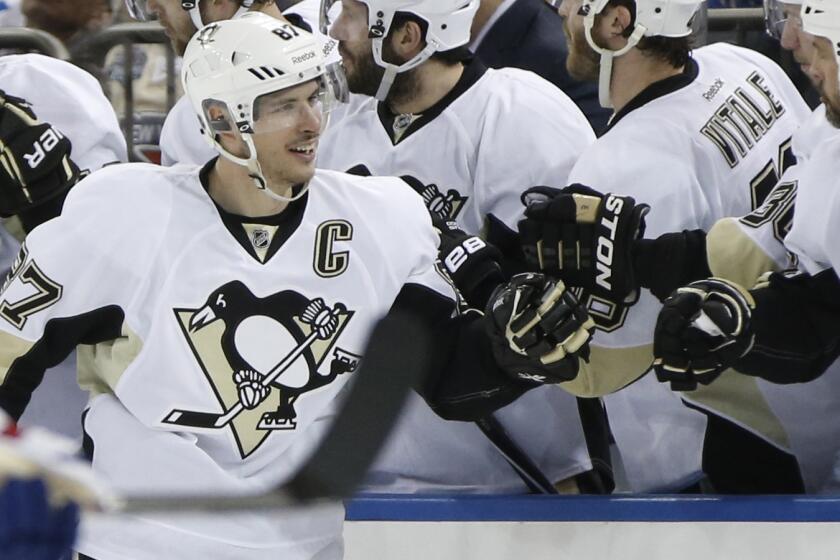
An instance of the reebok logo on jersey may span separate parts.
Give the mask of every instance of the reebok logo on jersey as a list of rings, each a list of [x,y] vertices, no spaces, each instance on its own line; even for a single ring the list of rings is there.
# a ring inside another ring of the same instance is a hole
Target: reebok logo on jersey
[[[35,169],[43,162],[47,155],[59,142],[64,136],[57,130],[52,127],[50,127],[32,145],[33,153],[29,154],[24,154],[24,159],[27,163],[30,169]]]
[[[724,86],[725,84],[723,80],[719,78],[717,78],[708,91],[702,94],[702,97],[706,100],[711,102]]]
[[[596,250],[596,268],[597,272],[596,279],[596,283],[603,288],[607,290],[612,290],[611,282],[614,247],[614,242],[620,214],[623,208],[624,203],[622,199],[611,195],[605,200],[605,210],[613,214],[603,216],[599,225],[606,230],[607,236],[599,235]]]

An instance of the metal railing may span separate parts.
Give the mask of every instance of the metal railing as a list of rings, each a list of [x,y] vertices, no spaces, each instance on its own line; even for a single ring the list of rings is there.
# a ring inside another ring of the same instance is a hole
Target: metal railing
[[[0,28],[0,49],[11,49],[31,51],[36,51],[45,55],[64,60],[68,60],[70,55],[67,49],[61,41],[52,35],[43,31],[22,27],[9,27],[7,28]]]

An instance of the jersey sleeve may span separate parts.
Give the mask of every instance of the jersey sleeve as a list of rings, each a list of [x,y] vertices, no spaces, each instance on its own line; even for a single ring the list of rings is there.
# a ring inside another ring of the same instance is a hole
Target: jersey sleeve
[[[444,418],[454,420],[474,420],[503,407],[537,385],[515,381],[501,370],[495,362],[484,315],[474,310],[466,310],[451,280],[437,261],[438,238],[421,198],[406,185],[405,201],[411,210],[396,217],[400,222],[401,230],[406,232],[405,239],[411,239],[412,265],[402,287],[389,312],[408,315],[423,323],[432,335],[432,352],[428,357],[430,361],[430,375],[417,386],[416,390],[436,413]]]
[[[115,167],[94,174],[77,185],[68,197],[62,215],[37,227],[27,238],[0,295],[0,406],[16,418],[20,416],[47,368],[57,365],[79,344],[93,344],[119,337],[133,296],[145,282],[145,274],[157,244],[156,224],[148,220],[136,191],[144,189],[138,184],[133,189],[117,186],[126,179]],[[142,242],[134,242],[140,236],[147,236]]]
[[[507,80],[510,87],[499,93],[487,111],[481,143],[479,147],[475,180],[479,208],[482,215],[494,217],[498,222],[515,232],[524,209],[519,197],[529,187],[541,185],[559,187],[565,186],[571,170],[577,159],[595,139],[591,126],[576,105],[560,90],[548,82],[529,72],[513,69],[498,70]]]

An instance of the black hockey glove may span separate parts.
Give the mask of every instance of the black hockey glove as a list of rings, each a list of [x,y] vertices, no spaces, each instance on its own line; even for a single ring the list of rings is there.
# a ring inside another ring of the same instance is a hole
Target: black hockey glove
[[[532,187],[523,193],[522,200],[526,206],[525,217],[518,225],[526,261],[536,270],[559,276],[570,286],[585,288],[588,293],[617,303],[632,304],[638,299],[639,287],[634,277],[632,252],[634,241],[642,237],[645,229],[644,217],[650,209],[647,204],[637,204],[633,198],[609,194],[604,195],[586,186],[575,184],[560,190],[547,187]]]
[[[433,218],[433,224],[440,235],[439,259],[469,306],[478,309],[484,309],[491,293],[504,279],[499,262],[502,255],[496,248],[477,236],[472,236],[459,229],[455,221]]]
[[[51,125],[38,120],[30,106],[25,100],[11,96],[0,90],[0,168],[0,216],[7,217],[35,207],[62,194],[80,179],[79,169],[70,157],[71,141]]]
[[[666,299],[657,319],[654,344],[654,368],[659,381],[670,382],[672,390],[687,391],[696,389],[698,383],[707,385],[749,352],[753,345],[754,337],[750,323],[754,300],[748,291],[736,284],[722,279],[712,278],[691,283],[679,289]]]
[[[537,273],[516,274],[507,284],[500,286],[490,299],[486,313],[490,319],[489,333],[493,342],[494,356],[498,365],[515,379],[540,383],[557,383],[574,379],[578,372],[579,358],[589,359],[589,343],[594,324],[587,311],[565,287],[561,281],[556,281]]]

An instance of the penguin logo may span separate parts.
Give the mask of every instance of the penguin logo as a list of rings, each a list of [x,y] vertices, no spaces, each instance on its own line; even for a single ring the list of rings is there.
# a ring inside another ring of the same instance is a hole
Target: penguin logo
[[[174,309],[176,320],[220,405],[217,411],[172,409],[161,422],[165,424],[214,430],[230,427],[242,458],[246,458],[259,448],[273,432],[297,429],[297,409],[306,404],[303,395],[331,384],[341,375],[355,371],[361,356],[336,346],[337,342],[354,313],[340,303],[330,305],[321,298],[310,299],[292,290],[282,291],[263,298],[255,296],[241,281],[233,281],[222,286],[209,295],[200,309]]]
[[[468,198],[461,196],[459,192],[453,189],[449,189],[446,193],[441,192],[437,185],[433,184],[428,184],[420,193],[430,213],[444,219],[453,220],[457,218]]]

